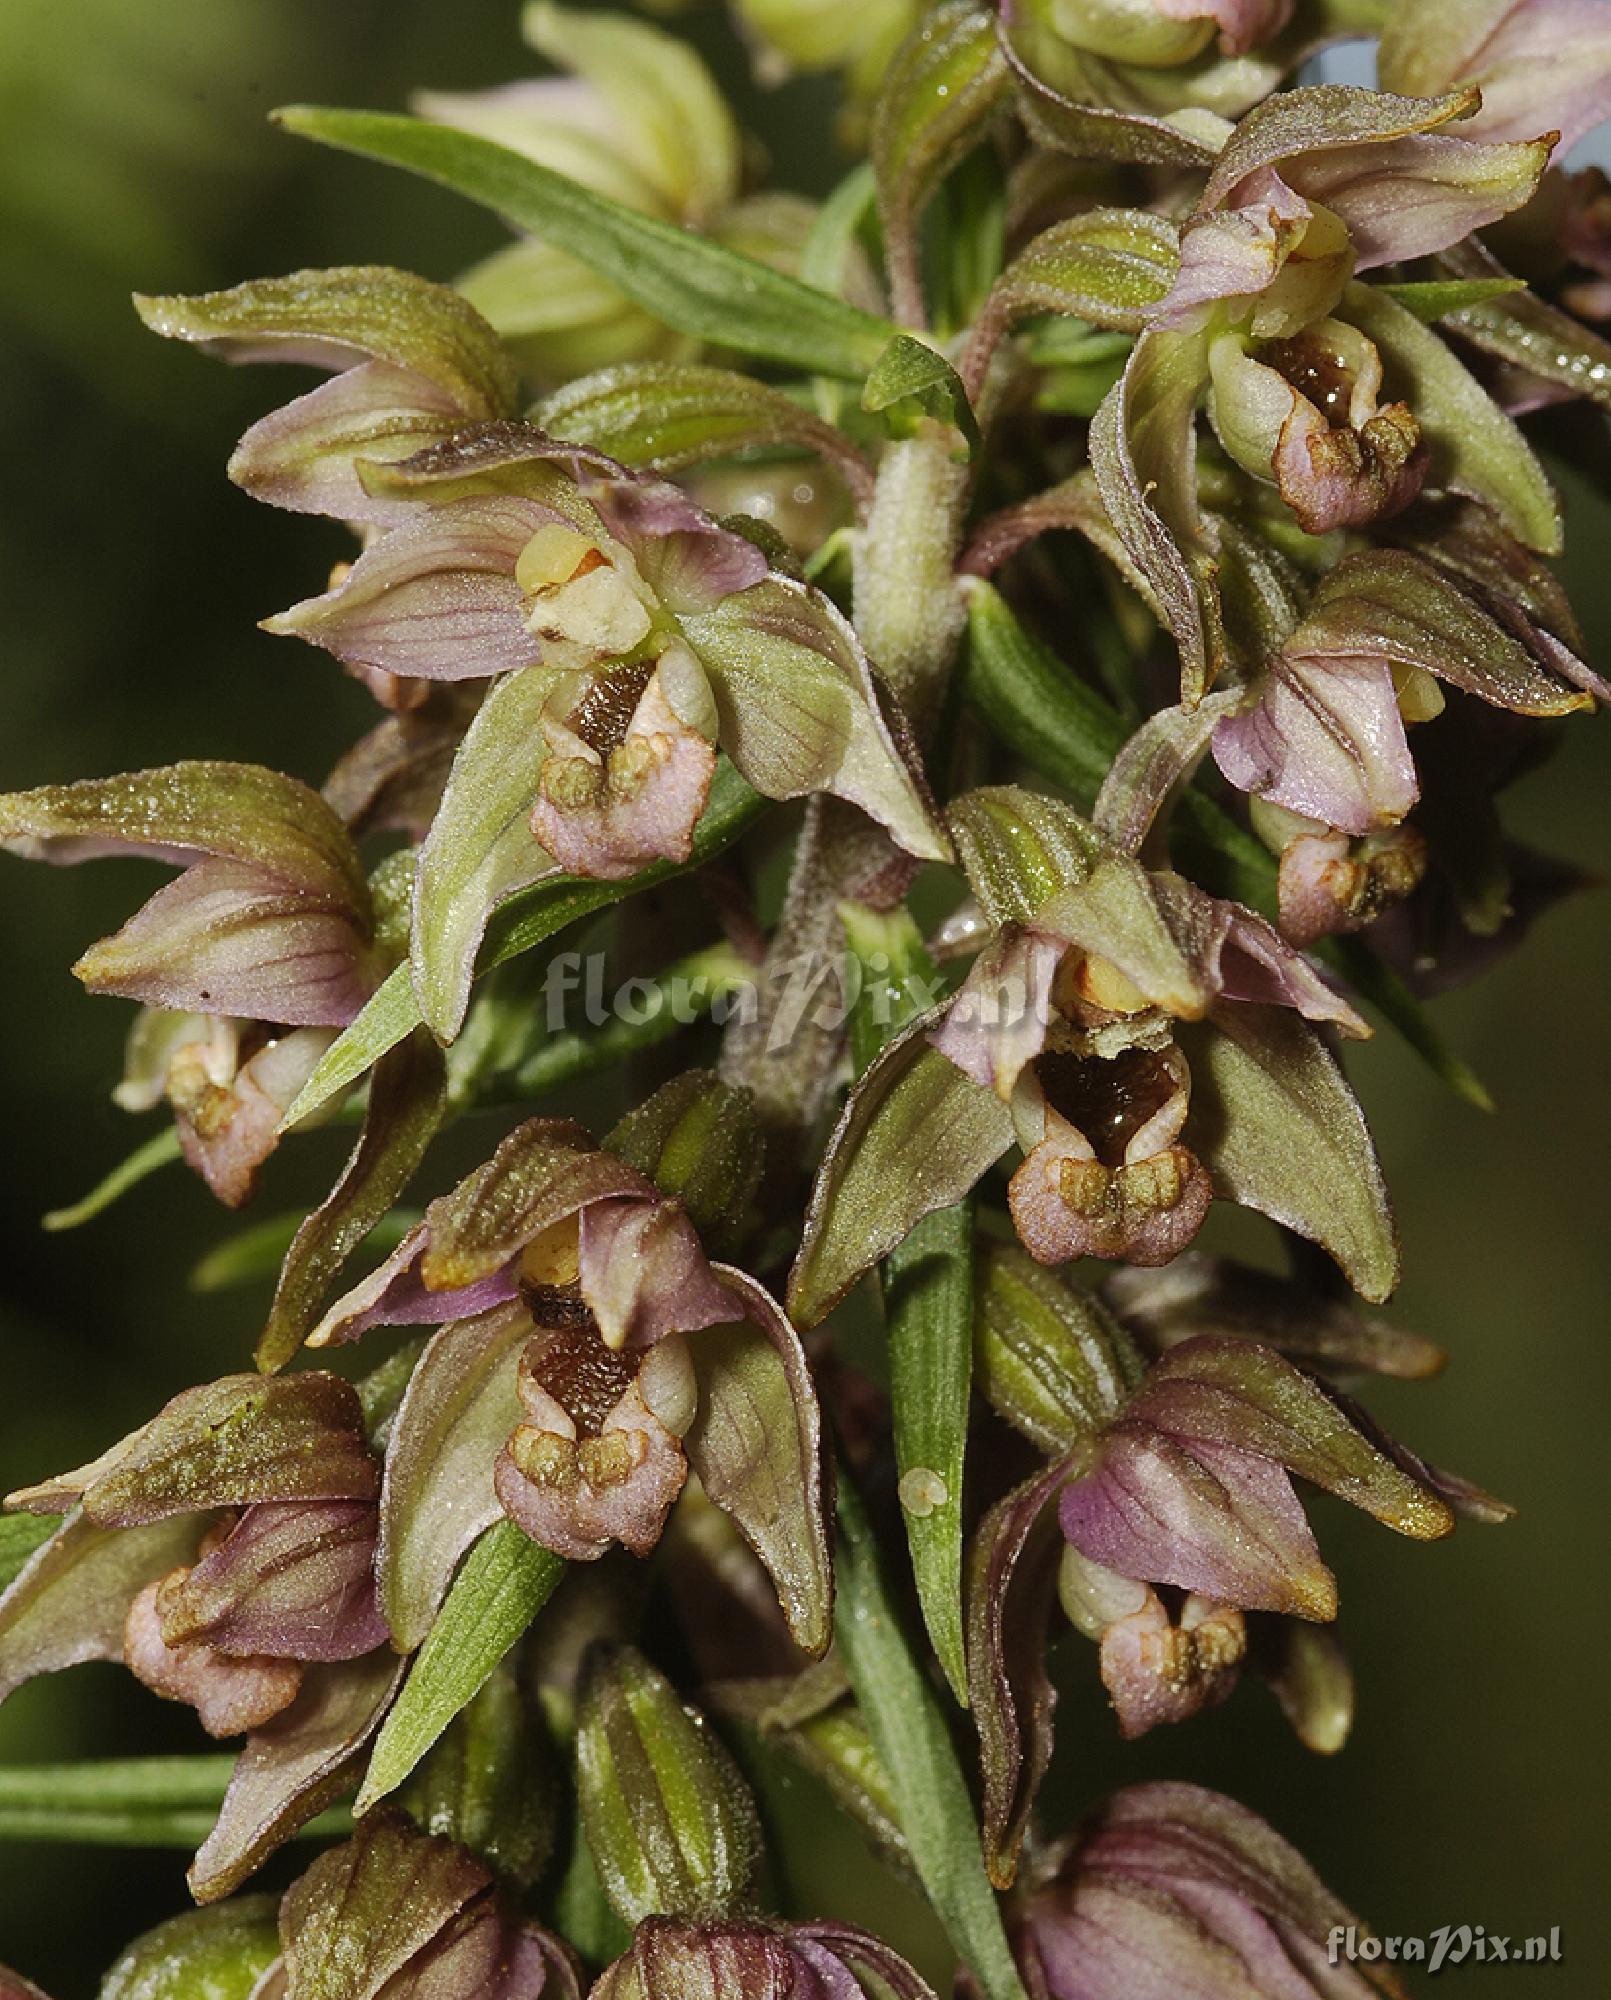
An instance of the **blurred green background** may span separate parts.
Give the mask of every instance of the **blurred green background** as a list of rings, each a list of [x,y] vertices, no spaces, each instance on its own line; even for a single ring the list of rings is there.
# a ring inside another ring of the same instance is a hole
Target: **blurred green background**
[[[497,226],[444,194],[273,135],[268,107],[297,98],[396,106],[412,85],[479,86],[523,71],[512,0],[163,0],[6,0],[0,12],[0,448],[7,520],[0,548],[0,788],[199,756],[253,757],[316,780],[371,712],[321,653],[258,634],[255,620],[309,590],[345,544],[338,530],[259,510],[224,480],[227,448],[293,378],[227,370],[142,333],[126,301],[130,289],[186,290],[326,261],[395,261],[444,279],[501,238]],[[1321,1536],[1338,1571],[1361,1700],[1354,1742],[1329,1763],[1305,1756],[1255,1686],[1209,1718],[1121,1749],[1081,1642],[1071,1642],[1058,1773],[1076,1795],[1140,1775],[1183,1775],[1232,1788],[1296,1840],[1338,1892],[1390,1934],[1466,1921],[1514,1935],[1563,1926],[1562,1967],[1445,1971],[1448,1987],[1522,1983],[1585,1996],[1606,1991],[1605,1871],[1606,1428],[1611,1406],[1611,1224],[1605,1198],[1611,907],[1590,893],[1545,920],[1525,953],[1438,1009],[1442,1024],[1494,1088],[1500,1110],[1486,1119],[1445,1095],[1399,1046],[1371,1045],[1352,1058],[1396,1193],[1409,1266],[1399,1312],[1452,1351],[1441,1383],[1380,1390],[1372,1404],[1402,1437],[1519,1503],[1516,1521],[1432,1548],[1406,1544],[1326,1502]],[[127,1010],[83,996],[65,968],[147,892],[151,873],[123,865],[60,874],[5,864],[0,874],[0,1229],[0,1482],[9,1487],[86,1457],[191,1380],[243,1366],[260,1299],[187,1291],[185,1272],[230,1226],[190,1176],[170,1172],[77,1236],[42,1236],[38,1212],[78,1195],[140,1135],[109,1103]],[[182,1903],[183,1856],[0,1847],[0,1955],[65,2000],[88,1994],[121,1941]],[[104,1666],[23,1689],[0,1715],[0,1762],[193,1746],[188,1720]],[[1611,725],[1575,722],[1555,763],[1513,798],[1519,832],[1603,869]],[[815,191],[834,170],[820,143],[822,92],[808,83],[747,105],[785,182]],[[1574,485],[1572,580],[1598,666],[1611,659],[1610,513]],[[840,1849],[799,1885],[824,1904],[877,1923],[889,1892]],[[262,1208],[284,1207],[329,1178],[341,1142],[272,1168]],[[744,63],[718,17],[697,27],[735,85]]]

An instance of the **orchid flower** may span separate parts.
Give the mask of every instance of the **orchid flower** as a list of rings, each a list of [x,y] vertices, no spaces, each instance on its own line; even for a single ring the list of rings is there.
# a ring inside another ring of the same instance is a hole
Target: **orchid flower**
[[[358,1396],[348,1383],[327,1372],[277,1378],[238,1374],[180,1394],[150,1421],[90,1464],[8,1496],[7,1507],[65,1517],[0,1597],[0,1694],[34,1676],[91,1659],[121,1659],[155,1694],[191,1705],[210,1735],[247,1737],[217,1823],[195,1860],[191,1886],[202,1901],[225,1895],[328,1800],[331,1781],[376,1728],[399,1679],[374,1572],[382,1468],[367,1439]]]
[[[378,941],[375,900],[348,832],[324,800],[293,779],[254,766],[196,762],[116,778],[43,788],[0,798],[0,844],[24,857],[62,864],[128,853],[179,865],[183,872],[113,936],[90,948],[74,969],[88,990],[142,1002],[116,1101],[134,1112],[171,1102],[186,1157],[224,1203],[238,1207],[250,1196],[258,1167],[276,1145],[282,1118],[337,1031],[354,1018],[379,983],[387,963]]]

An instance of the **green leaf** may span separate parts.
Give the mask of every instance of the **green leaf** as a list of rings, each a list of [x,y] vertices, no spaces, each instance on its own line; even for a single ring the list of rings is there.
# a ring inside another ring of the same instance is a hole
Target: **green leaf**
[[[925,322],[918,228],[924,206],[943,179],[982,138],[989,121],[1010,87],[1010,74],[998,43],[993,13],[973,0],[947,0],[927,12],[896,52],[882,80],[873,115],[870,146],[890,264],[892,301],[897,317],[919,326]]]
[[[1177,1036],[1191,1065],[1193,1091],[1184,1137],[1211,1173],[1217,1193],[1269,1216],[1327,1250],[1362,1297],[1379,1304],[1396,1288],[1400,1274],[1399,1248],[1387,1190],[1362,1112],[1333,1056],[1310,1024],[1280,1009],[1240,1004],[1219,1008],[1210,1023],[1178,1023]]]
[[[1539,378],[1605,408],[1611,408],[1611,342],[1571,314],[1534,295],[1520,279],[1512,278],[1481,242],[1475,237],[1446,251],[1438,260],[1439,268],[1450,274],[1444,283],[1462,282],[1469,293],[1487,290],[1451,309],[1452,328],[1471,344]],[[1398,297],[1405,288],[1386,287]]]
[[[510,1521],[501,1520],[483,1534],[466,1558],[376,1742],[355,1808],[360,1814],[400,1785],[542,1610],[566,1570],[563,1560],[532,1542]]]
[[[919,1599],[931,1642],[959,1703],[968,1706],[961,1600],[963,1484],[972,1370],[972,1286],[973,1208],[969,1200],[925,1217],[884,1261],[883,1277],[900,1501]]]
[[[61,1765],[45,1764],[0,1769],[0,1840],[124,1846],[197,1847],[212,1827],[236,1764],[233,1754],[119,1759]],[[351,1825],[344,1809],[314,1820],[299,1830],[299,1837],[327,1839]]]
[[[532,1693],[508,1660],[495,1669],[479,1693],[466,1705],[408,1781],[398,1801],[418,1826],[431,1834],[451,1840],[489,1862],[502,1880],[527,1888],[542,1875],[553,1853],[559,1808],[548,1729]]]
[[[513,227],[579,259],[666,325],[702,340],[809,371],[858,379],[870,369],[895,328],[744,255],[676,226],[638,213],[504,147],[450,128],[396,115],[301,106],[279,111],[275,120],[292,133],[422,174],[496,211]]]
[[[994,1894],[983,1869],[979,1830],[968,1788],[935,1695],[910,1649],[880,1571],[877,1544],[856,1492],[841,1470],[839,1493],[841,1544],[836,1633],[865,1722],[889,1782],[913,1864],[958,1953],[970,1969],[985,2000],[1025,2000]]]
[[[1414,314],[1422,323],[1431,324],[1450,315],[1465,313],[1468,309],[1526,289],[1525,280],[1508,277],[1482,277],[1381,284],[1377,288]]]
[[[561,674],[542,663],[511,673],[496,683],[475,716],[454,757],[444,793],[420,852],[410,948],[413,987],[428,1026],[444,1042],[453,1040],[464,1021],[481,941],[494,908],[554,868],[552,857],[539,845],[530,827],[545,750],[539,719]]]
[[[696,829],[692,853],[687,864],[659,863],[624,882],[603,882],[567,876],[550,877],[514,895],[496,911],[484,942],[479,970],[486,971],[520,956],[575,921],[673,877],[691,872],[726,849],[759,815],[767,803],[726,762],[719,762],[705,813]],[[282,1129],[302,1121],[350,1086],[418,1025],[423,1019],[406,964],[395,968],[357,1018],[326,1053],[284,1119]]]
[[[862,407],[870,413],[882,414],[892,436],[912,436],[926,418],[958,429],[970,450],[979,448],[980,437],[976,420],[965,389],[949,362],[937,350],[906,334],[897,334],[890,342],[869,375],[862,393]]]
[[[74,1204],[47,1212],[41,1219],[41,1226],[48,1232],[60,1232],[74,1229],[95,1218],[141,1181],[183,1156],[177,1128],[169,1125],[146,1140],[87,1194]]]
[[[1431,482],[1476,497],[1495,510],[1512,533],[1529,547],[1546,554],[1560,553],[1562,532],[1557,500],[1546,474],[1516,424],[1498,406],[1438,334],[1422,324],[1412,312],[1374,286],[1353,282],[1346,290],[1340,312],[1368,336],[1381,353],[1393,391],[1409,404],[1432,451]]]
[[[883,1285],[900,1501],[919,1600],[931,1641],[957,1699],[965,1707],[968,1701],[961,1598],[963,1485],[970,1404],[973,1344],[973,1209],[968,1200],[924,1218],[884,1262]],[[914,923],[904,909],[887,918],[855,905],[840,910],[850,947],[862,966],[861,990],[850,1023],[851,1046],[859,1070],[865,1068],[883,1043],[921,1010],[914,982],[934,983],[935,971]]]
[[[816,453],[843,475],[859,507],[864,509],[872,490],[872,471],[864,455],[843,433],[782,391],[727,369],[663,362],[647,362],[610,368],[582,378],[553,393],[534,411],[534,421],[554,436],[595,446],[627,465],[666,474],[762,447],[793,446]]]
[[[260,1371],[271,1372],[288,1364],[318,1319],[320,1306],[340,1270],[392,1208],[414,1174],[441,1125],[448,1104],[441,1053],[422,1031],[417,1031],[376,1065],[363,1130],[332,1194],[301,1224],[286,1256],[266,1324],[257,1344],[255,1359]]]

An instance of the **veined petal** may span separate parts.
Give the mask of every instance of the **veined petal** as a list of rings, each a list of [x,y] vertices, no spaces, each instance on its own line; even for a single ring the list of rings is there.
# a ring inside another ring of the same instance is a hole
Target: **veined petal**
[[[517,558],[540,526],[561,516],[541,503],[511,495],[487,495],[424,508],[366,550],[336,587],[264,622],[267,631],[309,639],[348,664],[375,667],[404,676],[450,680],[488,676],[536,663],[542,649],[522,619],[523,595],[515,578]]]
[[[1417,0],[1415,5],[1390,9],[1377,56],[1381,81],[1389,89],[1425,96],[1456,85],[1476,85],[1483,99],[1467,129],[1488,140],[1523,140],[1555,128],[1563,151],[1611,115],[1611,22],[1599,0]]]
[[[152,897],[116,934],[92,946],[73,968],[88,989],[175,1011],[217,1013],[290,1026],[343,1026],[354,1018],[378,983],[367,918],[344,894],[322,895],[283,885],[247,863],[219,858],[199,861]]]
[[[1065,1537],[1086,1556],[1120,1575],[1179,1586],[1218,1601],[1324,1620],[1335,1616],[1337,1594],[1286,1472],[1275,1462],[1225,1445],[1194,1440],[1188,1446],[1151,1429],[1146,1421],[1123,1418],[1104,1438],[1095,1469],[1064,1487],[1059,1512]]]
[[[719,741],[743,776],[767,797],[791,798],[822,790],[849,801],[879,821],[906,851],[926,859],[950,859],[950,843],[885,713],[866,655],[851,625],[821,592],[784,578],[775,576],[724,598],[715,608],[683,617],[683,633],[709,676],[719,718]]]
[[[930,1038],[934,1047],[976,1082],[993,1089],[1004,1101],[1010,1098],[1020,1072],[1043,1048],[1050,1018],[1052,981],[1066,948],[1062,940],[1033,930],[1007,931],[986,945]]]
[[[455,435],[467,422],[463,408],[449,392],[405,369],[380,361],[355,366],[258,421],[246,432],[229,461],[230,478],[256,499],[285,509],[374,525],[394,525],[413,511],[404,500],[371,494],[357,473],[356,460],[387,461],[402,459]]]
[[[161,1606],[161,1637],[170,1648],[200,1642],[222,1655],[310,1661],[351,1660],[388,1643],[390,1634],[377,1604],[374,1569],[378,1515],[372,1501],[262,1503],[250,1506],[224,1541],[204,1554],[179,1585],[165,1594]]]
[[[1396,1531],[1421,1540],[1437,1539],[1453,1530],[1451,1510],[1426,1483],[1373,1444],[1352,1421],[1347,1408],[1285,1358],[1254,1343],[1204,1336],[1175,1346],[1157,1362],[1129,1410],[1193,1451],[1199,1443],[1258,1453],[1367,1512]]]
[[[1220,721],[1211,740],[1215,761],[1230,784],[1348,833],[1362,834],[1404,818],[1420,792],[1390,668],[1384,659],[1355,656],[1306,657],[1296,652],[1276,659],[1256,707]]]
[[[79,1511],[72,1512],[52,1537],[36,1549],[0,1598],[0,1701],[28,1679],[86,1661],[122,1658],[125,1622],[131,1601],[147,1586],[193,1556],[204,1522],[172,1517],[133,1529],[102,1528]]]
[[[581,1295],[595,1315],[604,1345],[615,1350],[649,1347],[668,1334],[728,1323],[735,1317],[732,1294],[713,1273],[694,1229],[677,1202],[630,1197],[594,1201],[581,1211],[578,1253]]]
[[[1424,133],[1378,145],[1336,148],[1285,163],[1283,171],[1306,197],[1330,208],[1347,226],[1360,272],[1438,252],[1521,207],[1533,195],[1548,163],[1554,136],[1532,137],[1525,143],[1489,144],[1441,133]]]

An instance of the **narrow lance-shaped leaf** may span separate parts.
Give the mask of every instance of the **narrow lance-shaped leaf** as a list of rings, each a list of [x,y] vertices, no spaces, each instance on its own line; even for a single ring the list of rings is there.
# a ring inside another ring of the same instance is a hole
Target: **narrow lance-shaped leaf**
[[[1378,288],[1410,311],[1423,323],[1432,324],[1447,317],[1465,314],[1472,308],[1526,289],[1524,280],[1507,277],[1477,277],[1388,283]]]
[[[270,1313],[256,1350],[258,1369],[268,1372],[286,1365],[311,1329],[327,1291],[346,1261],[390,1211],[412,1177],[441,1123],[447,1105],[442,1056],[422,1030],[417,1032],[377,1064],[360,1139],[331,1195],[300,1226],[285,1258]]]
[[[866,374],[895,328],[711,240],[634,211],[504,147],[469,134],[400,116],[303,106],[280,111],[276,121],[291,132],[425,175],[491,208],[516,228],[568,253],[601,274],[653,316],[682,333],[806,370],[852,378]]]
[[[973,1358],[973,1209],[966,1200],[923,1219],[884,1262],[883,1283],[899,1496],[919,1599],[928,1633],[958,1701],[967,1706],[967,1676],[962,1624],[962,1506]],[[936,972],[911,918],[904,910],[885,918],[855,905],[840,911],[850,946],[863,967],[863,984],[851,1025],[852,1052],[863,1068],[878,1045],[919,1011],[912,991],[915,980],[932,988]]]
[[[559,675],[541,663],[520,670],[500,680],[480,708],[454,758],[444,795],[420,852],[414,899],[410,962],[413,989],[427,1025],[443,1042],[453,1039],[463,1022],[482,938],[493,910],[513,893],[556,871],[554,859],[538,844],[530,825],[545,751],[540,718]]]
[[[565,1562],[532,1542],[510,1521],[500,1521],[483,1535],[466,1558],[377,1741],[356,1806],[360,1813],[400,1785],[536,1617],[565,1573]]]
[[[0,1840],[120,1847],[193,1849],[207,1838],[226,1793],[235,1762],[233,1756],[191,1755],[92,1761],[68,1765],[34,1764],[0,1771]],[[336,1810],[296,1830],[299,1837],[327,1839],[350,1828],[350,1816]]]
[[[998,44],[992,12],[970,0],[946,0],[923,16],[894,57],[882,82],[875,109],[870,144],[890,264],[892,301],[898,318],[918,326],[926,321],[919,256],[918,227],[925,204],[947,173],[978,143],[991,116],[1010,88],[1010,73]]]
[[[986,2000],[1026,2000],[984,1867],[972,1802],[937,1700],[909,1647],[880,1571],[876,1541],[857,1494],[840,1478],[840,1586],[835,1631],[865,1720],[889,1780],[914,1866],[953,1943]]]

